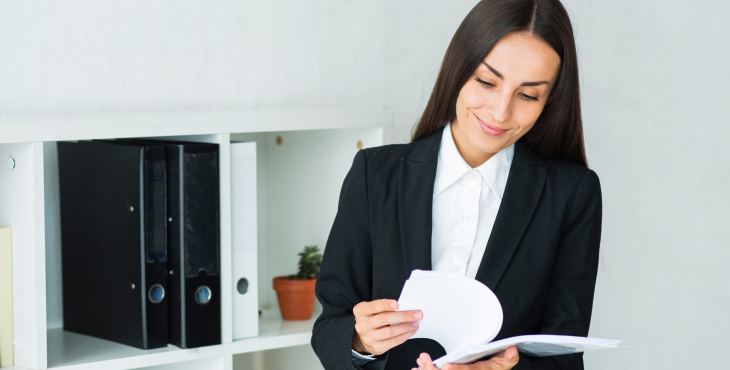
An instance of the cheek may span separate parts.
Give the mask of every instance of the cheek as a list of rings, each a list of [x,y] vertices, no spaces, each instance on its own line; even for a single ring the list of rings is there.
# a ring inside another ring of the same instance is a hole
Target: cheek
[[[485,105],[485,98],[484,94],[477,90],[467,84],[460,92],[457,101],[457,111],[462,114],[466,114],[468,109],[479,109]]]
[[[543,106],[529,106],[527,107],[522,107],[522,109],[517,109],[514,115],[515,120],[520,127],[521,131],[525,132],[526,131],[532,128],[542,112]],[[532,105],[535,103],[530,103]]]

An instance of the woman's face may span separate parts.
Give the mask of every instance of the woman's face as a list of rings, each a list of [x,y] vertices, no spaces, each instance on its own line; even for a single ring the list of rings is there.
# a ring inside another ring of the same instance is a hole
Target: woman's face
[[[561,61],[557,53],[545,42],[527,33],[512,33],[500,40],[494,47],[460,91],[456,104],[456,118],[452,124],[452,131],[457,147],[467,163],[475,167],[487,160],[495,153],[511,145],[531,129],[542,112],[557,77]]]

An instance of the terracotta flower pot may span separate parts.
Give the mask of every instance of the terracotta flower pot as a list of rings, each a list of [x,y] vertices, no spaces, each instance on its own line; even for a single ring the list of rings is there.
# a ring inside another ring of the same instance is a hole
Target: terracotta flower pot
[[[276,290],[279,304],[283,319],[288,320],[307,320],[311,318],[314,309],[315,293],[314,294],[316,279],[300,280],[293,280],[288,276],[280,276],[273,279],[274,290]]]

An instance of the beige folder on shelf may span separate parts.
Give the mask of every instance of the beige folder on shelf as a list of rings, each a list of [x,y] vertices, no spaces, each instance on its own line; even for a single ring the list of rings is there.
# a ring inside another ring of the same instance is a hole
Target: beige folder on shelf
[[[11,229],[6,227],[0,227],[0,367],[5,367],[12,366],[14,362],[13,355],[13,312],[12,307],[13,303],[12,284],[12,261],[11,238]]]

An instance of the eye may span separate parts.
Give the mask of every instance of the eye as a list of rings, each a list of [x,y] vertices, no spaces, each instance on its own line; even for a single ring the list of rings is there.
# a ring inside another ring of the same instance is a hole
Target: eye
[[[529,95],[523,94],[525,93],[520,93],[521,98],[528,101],[536,101],[534,102],[540,101],[537,98]]]
[[[477,77],[476,80],[477,81],[482,85],[485,87],[494,87],[494,85],[481,79]]]
[[[532,96],[522,93],[518,94],[520,95],[521,99],[532,102],[534,102],[532,101],[536,102],[540,100],[536,97]],[[495,85],[491,83],[485,81],[478,77],[474,79],[483,86],[487,88],[491,88],[496,86]]]

